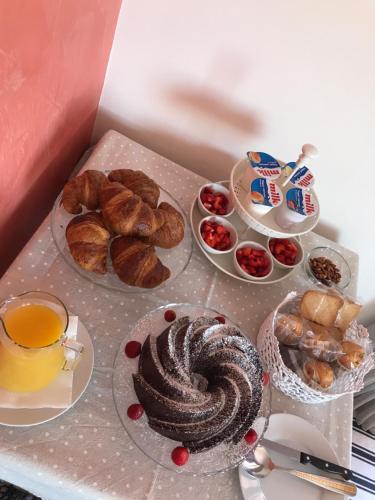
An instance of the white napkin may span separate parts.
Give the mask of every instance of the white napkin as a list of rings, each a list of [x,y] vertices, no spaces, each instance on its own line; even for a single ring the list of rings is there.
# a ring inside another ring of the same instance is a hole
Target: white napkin
[[[24,393],[10,392],[0,387],[0,408],[65,408],[71,405],[72,399],[73,371],[61,371],[57,378],[49,385],[39,391],[28,393]],[[76,338],[78,326],[78,316],[70,316],[68,329],[66,333],[67,337],[74,340]],[[69,359],[71,353],[66,349],[65,356]]]

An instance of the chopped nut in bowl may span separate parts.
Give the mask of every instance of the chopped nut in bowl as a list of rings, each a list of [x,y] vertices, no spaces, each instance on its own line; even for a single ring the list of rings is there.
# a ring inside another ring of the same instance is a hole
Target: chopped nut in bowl
[[[328,287],[336,287],[340,289],[346,288],[349,284],[351,280],[351,271],[347,262],[339,252],[328,247],[315,247],[307,256],[305,262],[305,270],[308,277],[314,284],[322,284]]]

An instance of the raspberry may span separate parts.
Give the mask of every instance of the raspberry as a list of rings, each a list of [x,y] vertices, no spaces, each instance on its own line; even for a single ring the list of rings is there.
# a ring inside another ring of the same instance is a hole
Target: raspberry
[[[171,454],[171,457],[174,463],[178,466],[182,466],[186,464],[189,458],[189,452],[187,448],[179,446],[174,449]]]
[[[226,323],[225,317],[221,316],[218,316],[213,319],[216,319],[219,323],[224,324]]]
[[[135,358],[140,354],[141,350],[141,343],[140,343],[136,341],[130,341],[126,344],[125,349],[125,354],[130,358]]]
[[[176,315],[175,311],[171,310],[166,310],[164,314],[164,317],[167,322],[172,322],[176,319]]]
[[[250,429],[247,433],[244,438],[245,440],[248,444],[252,444],[256,442],[257,438],[257,434],[255,430],[254,429]]]
[[[127,411],[127,414],[130,419],[134,420],[138,420],[143,414],[144,410],[142,405],[140,404],[133,404],[131,405],[130,405]]]

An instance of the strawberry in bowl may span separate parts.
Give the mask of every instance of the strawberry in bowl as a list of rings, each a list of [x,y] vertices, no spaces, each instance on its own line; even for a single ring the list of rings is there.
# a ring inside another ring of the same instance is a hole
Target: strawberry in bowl
[[[218,254],[231,252],[238,240],[237,233],[233,225],[223,218],[212,216],[202,219],[199,229],[199,239],[204,249],[211,253]]]
[[[289,269],[294,267],[298,265],[303,260],[304,254],[303,249],[299,241],[295,238],[269,238],[268,243],[268,247],[271,253],[274,260],[275,265],[280,268]]]
[[[238,273],[249,280],[262,280],[270,276],[273,270],[273,263],[271,254],[265,247],[255,242],[247,241],[239,244],[236,248],[234,254],[234,265]]]
[[[210,183],[212,184],[207,184],[201,187],[198,197],[198,207],[201,213],[206,216],[212,214],[227,217],[233,213],[234,209],[229,190],[221,184],[217,183]]]

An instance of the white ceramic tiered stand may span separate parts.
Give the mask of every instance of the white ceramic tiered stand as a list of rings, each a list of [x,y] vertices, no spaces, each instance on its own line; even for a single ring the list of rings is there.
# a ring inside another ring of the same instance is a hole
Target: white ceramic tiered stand
[[[287,229],[283,229],[275,222],[275,215],[280,207],[275,208],[265,215],[259,216],[250,214],[246,208],[246,204],[245,200],[248,193],[242,186],[240,182],[246,168],[250,168],[247,158],[243,158],[236,163],[232,170],[230,180],[230,189],[232,196],[235,209],[240,218],[251,228],[260,233],[270,237],[282,238],[293,237],[307,233],[314,229],[319,219],[319,204],[317,196],[314,190],[311,190],[314,194],[317,204],[317,212],[314,216],[306,218],[302,223],[296,224]],[[317,154],[317,150],[314,146],[305,144],[302,149],[302,153],[297,161],[297,166],[308,163],[309,159],[314,158]],[[276,182],[285,194],[288,188],[282,185],[289,179],[284,178],[284,182],[278,178]],[[281,165],[285,164],[278,160]]]

